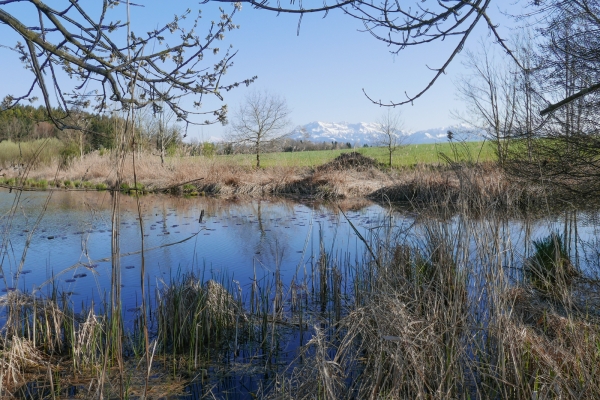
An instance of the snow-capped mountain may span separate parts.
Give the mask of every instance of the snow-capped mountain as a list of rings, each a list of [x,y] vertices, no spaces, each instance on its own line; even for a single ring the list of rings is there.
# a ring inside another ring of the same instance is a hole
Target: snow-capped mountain
[[[380,132],[376,123],[352,123],[342,122],[338,123],[322,122],[312,122],[296,129],[291,137],[300,140],[309,140],[313,142],[333,142],[358,144],[362,145],[366,143],[369,144],[375,143]]]
[[[307,140],[315,142],[327,142],[350,143],[354,146],[362,146],[366,144],[370,145],[377,144],[379,135],[381,134],[376,123],[353,123],[341,122],[337,123],[321,122],[318,121],[309,123],[301,127],[296,128],[290,137],[299,140]],[[448,131],[454,132],[454,140],[478,141],[482,139],[481,135],[469,128],[467,125],[461,124],[452,126],[423,130],[414,132],[402,131],[401,134],[404,138],[403,143],[408,144],[434,143],[448,141]]]

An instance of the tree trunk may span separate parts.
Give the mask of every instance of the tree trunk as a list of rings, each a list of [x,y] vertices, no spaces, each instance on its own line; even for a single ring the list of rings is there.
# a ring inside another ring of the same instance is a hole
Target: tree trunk
[[[83,158],[84,152],[84,132],[81,130],[79,133],[79,144],[80,156],[80,160],[84,159]]]
[[[160,154],[161,164],[163,166],[164,166],[165,146],[164,130],[162,125],[162,121],[161,120],[159,127],[159,138],[158,136]]]

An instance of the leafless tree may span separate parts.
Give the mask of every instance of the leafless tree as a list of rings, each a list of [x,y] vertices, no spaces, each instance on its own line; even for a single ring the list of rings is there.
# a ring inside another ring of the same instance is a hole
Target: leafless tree
[[[380,145],[386,148],[389,156],[389,164],[391,169],[392,163],[393,153],[397,151],[403,144],[405,140],[405,136],[402,135],[401,131],[403,127],[403,123],[399,112],[394,112],[389,108],[378,120],[377,125],[380,131],[377,142]]]
[[[260,168],[260,155],[264,148],[285,137],[291,134],[290,128],[290,121],[288,118],[290,111],[284,98],[266,92],[253,91],[247,96],[234,113],[232,120],[230,131],[228,133],[228,140],[234,143],[248,145],[252,146],[256,155],[256,167]]]
[[[13,30],[23,39],[14,45],[6,44],[16,53],[23,64],[33,75],[31,85],[20,95],[6,95],[0,108],[5,109],[27,99],[32,100],[35,94],[35,88],[39,88],[53,123],[62,128],[73,128],[63,115],[55,115],[51,102],[55,92],[60,109],[67,115],[73,103],[86,106],[93,105],[98,113],[112,104],[119,104],[125,109],[138,108],[150,105],[158,109],[163,105],[173,111],[178,119],[194,124],[193,114],[205,119],[201,123],[226,122],[226,106],[211,110],[201,110],[206,95],[222,99],[222,93],[242,84],[250,84],[255,78],[224,84],[221,79],[232,64],[233,53],[228,50],[220,51],[219,43],[227,32],[238,27],[233,22],[233,16],[240,6],[237,2],[229,13],[221,9],[219,19],[209,24],[203,33],[199,26],[200,14],[194,16],[191,10],[140,35],[132,31],[128,22],[117,21],[116,9],[127,7],[125,21],[129,21],[130,2],[111,0],[84,2],[63,0],[49,4],[42,0],[2,0],[0,4],[0,21],[4,30]],[[32,26],[23,24],[19,15],[36,15],[38,22]],[[186,95],[194,95],[193,109],[186,109],[179,100]],[[76,82],[73,90],[67,90],[67,81]],[[63,79],[65,73],[71,80]]]
[[[161,164],[164,165],[166,152],[166,149],[177,142],[181,138],[179,126],[175,125],[173,120],[174,114],[169,110],[161,112],[155,116],[156,138],[156,146],[160,154]]]
[[[79,155],[80,161],[83,157],[85,152],[86,142],[86,137],[85,132],[90,124],[89,115],[79,108],[75,107],[70,111],[68,118],[65,118],[64,122],[73,127],[77,127],[77,129],[64,129],[62,136],[72,143],[76,144],[79,150]]]
[[[499,162],[503,166],[509,140],[514,133],[517,122],[518,95],[522,93],[518,90],[519,84],[520,70],[504,60],[497,60],[492,52],[486,44],[482,42],[479,52],[468,51],[463,62],[466,73],[455,82],[459,98],[463,101],[467,108],[466,114],[453,113],[455,117],[471,126],[473,130],[485,132],[486,138],[495,144]]]
[[[531,134],[536,139],[531,142],[530,157],[525,157],[517,151],[523,147],[511,145],[509,172],[532,181],[563,191],[565,195],[573,195],[580,200],[587,196],[595,198],[600,191],[600,112],[600,91],[587,92],[585,96],[580,94],[588,89],[593,82],[600,82],[600,43],[597,33],[600,28],[600,19],[592,18],[593,15],[600,15],[600,0],[575,0],[555,7],[543,26],[537,30],[540,44],[536,51],[536,68],[532,70],[530,78],[533,106],[538,108],[532,114]],[[541,109],[542,118],[537,117]],[[562,104],[558,108],[551,105]]]
[[[600,81],[600,42],[596,37],[597,29],[590,23],[589,16],[565,1],[564,9],[554,8],[550,18],[535,30],[536,40],[513,40],[512,45],[523,69],[517,68],[501,60],[496,60],[484,44],[478,55],[468,54],[465,64],[469,72],[458,84],[459,93],[468,106],[467,122],[487,132],[488,138],[496,142],[500,163],[511,176],[534,183],[541,184],[563,195],[574,194],[580,199],[584,196],[595,196],[600,190],[598,179],[600,175],[599,127],[600,92],[589,93],[585,96],[572,97],[589,86],[590,82]],[[570,101],[548,113],[540,112],[549,106],[571,97]]]

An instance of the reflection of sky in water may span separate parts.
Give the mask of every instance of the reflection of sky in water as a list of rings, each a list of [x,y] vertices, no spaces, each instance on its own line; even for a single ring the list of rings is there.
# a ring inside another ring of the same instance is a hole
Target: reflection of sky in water
[[[317,259],[322,239],[326,250],[340,259],[354,260],[363,254],[362,246],[343,216],[331,208],[280,201],[251,201],[239,203],[212,199],[178,199],[165,196],[146,196],[141,199],[144,230],[146,272],[152,294],[154,287],[181,273],[194,271],[205,280],[211,278],[239,281],[245,289],[255,273],[258,278],[272,274],[279,265],[284,283],[289,283],[297,270],[301,278]],[[59,192],[54,193],[38,227],[34,230],[35,224],[49,192],[24,192],[12,225],[7,217],[16,194],[0,191],[1,223],[4,241],[2,266],[5,282],[0,283],[0,290],[14,287],[30,291],[54,278],[55,285],[60,291],[73,292],[74,303],[107,298],[110,286],[111,263],[102,259],[110,257],[111,196],[107,193]],[[140,251],[141,242],[135,198],[122,196],[120,242],[121,254]],[[123,299],[127,308],[139,302],[141,254],[122,256]],[[346,214],[364,236],[368,236],[368,228],[378,225],[384,213],[380,207],[373,205],[358,211],[350,211]],[[15,277],[27,238],[33,232],[20,277]],[[41,290],[47,294],[53,286],[47,282]],[[203,209],[204,213],[202,224],[198,220]],[[182,243],[160,247],[187,239]]]
[[[205,198],[185,199],[163,196],[146,196],[141,199],[143,218],[147,278],[152,294],[155,287],[184,272],[194,271],[205,280],[211,278],[239,281],[246,293],[255,270],[258,278],[271,275],[279,265],[283,282],[288,285],[297,271],[301,280],[305,272],[310,275],[311,267],[318,257],[320,243],[342,263],[346,260],[353,264],[360,262],[364,254],[362,245],[345,218],[333,207],[278,201],[254,201],[238,202]],[[2,275],[0,290],[5,291],[16,286],[29,291],[54,277],[55,286],[61,291],[70,292],[75,305],[85,301],[109,298],[111,261],[97,261],[110,256],[111,197],[109,193],[83,192],[55,192],[39,225],[33,232],[20,277],[15,277],[27,241],[49,192],[23,192],[12,223],[8,215],[16,195],[3,189],[0,193],[0,207],[2,238]],[[512,220],[501,227],[520,253],[517,257],[523,260],[527,239],[540,239],[551,230],[563,231],[565,220],[562,216],[525,222]],[[139,251],[141,246],[140,227],[137,220],[137,207],[134,197],[122,196],[120,242],[122,254]],[[358,211],[349,211],[345,214],[367,240],[386,233],[378,228],[385,225],[388,211],[376,205],[370,205]],[[139,304],[141,255],[135,254],[121,257],[124,308]],[[578,218],[577,233],[587,244],[578,246],[590,259],[597,258],[597,213],[582,213]],[[395,213],[393,220],[396,231],[393,237],[402,239],[405,233],[413,243],[424,239],[418,223],[412,228],[413,216],[408,213]],[[474,238],[487,241],[491,231],[498,228],[497,223],[482,219],[478,221],[462,221]],[[455,217],[447,227],[451,236],[457,234],[461,222]],[[47,283],[41,290],[47,294],[53,286]],[[92,267],[70,268],[80,262]],[[160,247],[187,239],[184,243]],[[204,215],[202,223],[198,220],[203,209]],[[471,242],[470,251],[477,246]]]

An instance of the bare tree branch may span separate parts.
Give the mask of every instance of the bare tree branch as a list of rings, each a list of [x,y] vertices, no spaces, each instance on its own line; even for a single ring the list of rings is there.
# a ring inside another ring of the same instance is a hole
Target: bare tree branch
[[[103,0],[101,5],[63,0],[64,9],[53,8],[42,0],[6,0],[0,2],[0,23],[20,36],[26,45],[18,43],[12,48],[34,75],[33,83],[24,96],[7,96],[2,103],[3,110],[31,97],[34,87],[39,87],[54,124],[61,128],[68,128],[65,118],[73,104],[78,108],[92,106],[99,112],[106,110],[110,102],[119,104],[124,108],[163,104],[174,112],[177,118],[188,123],[198,123],[190,118],[195,115],[205,119],[199,124],[226,123],[226,106],[207,111],[201,110],[204,96],[209,95],[222,100],[222,93],[243,84],[250,85],[256,77],[228,84],[221,83],[223,76],[231,65],[235,52],[226,49],[220,57],[219,41],[223,40],[227,32],[239,27],[232,22],[239,5],[235,4],[230,13],[220,9],[219,19],[210,23],[203,36],[198,30],[200,13],[193,18],[189,9],[161,27],[139,36],[131,31],[125,36],[121,28],[129,25],[116,21],[109,21],[109,11],[119,6],[120,2],[113,0]],[[25,26],[10,10],[19,14],[34,11],[40,16],[38,26]],[[65,80],[57,75],[54,66],[59,66],[68,77],[78,82],[70,93],[62,89]],[[60,107],[65,115],[53,115],[51,94],[52,89],[57,93]],[[188,95],[194,96],[194,109],[186,109],[179,100]],[[206,63],[211,57],[217,60],[211,65]]]

